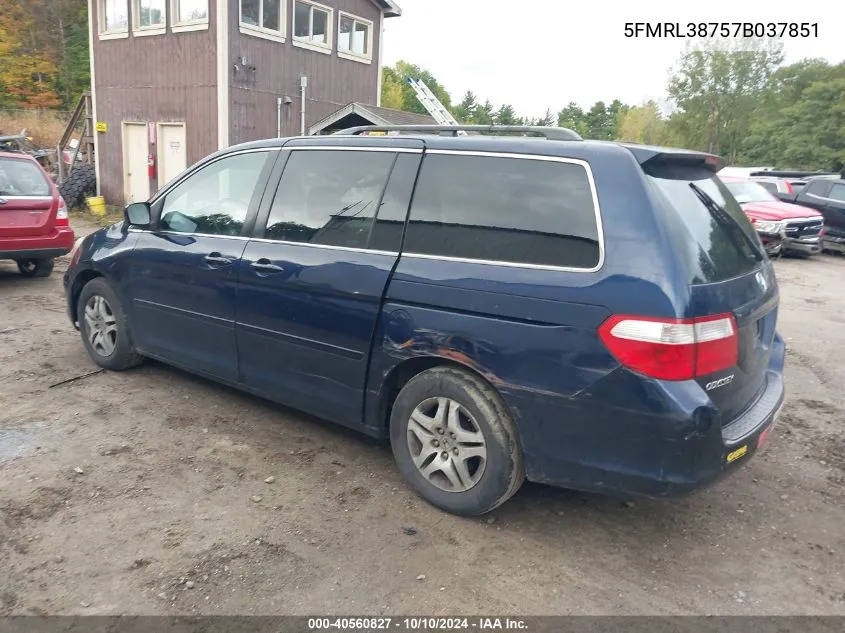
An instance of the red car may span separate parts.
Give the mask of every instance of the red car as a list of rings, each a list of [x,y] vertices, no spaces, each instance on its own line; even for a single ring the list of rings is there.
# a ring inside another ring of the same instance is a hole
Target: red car
[[[0,259],[10,259],[16,261],[21,274],[30,277],[47,277],[52,273],[54,258],[69,253],[73,247],[75,235],[69,224],[68,209],[57,188],[38,162],[27,154],[0,152]]]
[[[821,252],[821,237],[823,233],[823,215],[811,208],[781,201],[757,182],[744,178],[721,176],[720,178],[733,195],[755,227],[769,255],[776,255],[785,252],[813,255]]]

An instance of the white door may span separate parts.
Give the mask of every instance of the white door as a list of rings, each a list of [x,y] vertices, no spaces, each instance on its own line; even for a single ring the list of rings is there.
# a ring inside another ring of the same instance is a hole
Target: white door
[[[146,123],[133,123],[123,122],[123,146],[124,192],[126,203],[146,201],[150,196],[150,187],[148,167],[149,146],[148,141],[148,129]]]
[[[157,144],[158,184],[160,189],[180,174],[187,168],[186,133],[185,123],[158,123]]]

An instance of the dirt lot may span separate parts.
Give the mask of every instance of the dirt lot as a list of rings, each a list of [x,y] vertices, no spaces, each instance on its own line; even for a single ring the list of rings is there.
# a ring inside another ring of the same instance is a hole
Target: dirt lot
[[[483,613],[544,614],[810,614],[845,614],[845,390],[840,368],[845,352],[845,258],[826,256],[807,261],[785,259],[776,264],[782,291],[780,327],[788,342],[788,403],[767,450],[729,480],[681,501],[625,504],[613,499],[530,485],[490,517],[470,521],[441,513],[417,499],[402,483],[388,448],[334,427],[154,363],[128,373],[101,373],[54,388],[50,385],[95,370],[66,317],[61,286],[62,261],[48,280],[24,280],[8,262],[0,266],[0,614],[322,614],[460,614]]]

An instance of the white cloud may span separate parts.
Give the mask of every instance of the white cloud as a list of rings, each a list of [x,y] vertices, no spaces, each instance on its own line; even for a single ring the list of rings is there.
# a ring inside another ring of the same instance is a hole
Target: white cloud
[[[617,97],[627,103],[664,99],[669,71],[689,40],[673,38],[625,38],[625,22],[677,22],[685,29],[688,22],[801,22],[818,23],[818,37],[785,39],[784,49],[787,63],[806,57],[821,57],[833,62],[845,61],[845,42],[828,0],[805,0],[799,4],[779,0],[712,0],[708,2],[684,3],[661,0],[649,2],[627,2],[618,0],[399,0],[404,16],[385,20],[384,64],[391,65],[401,58],[430,70],[457,101],[468,88],[481,100],[489,97],[495,106],[510,102],[521,116],[541,116],[548,107],[556,111],[572,100],[586,108],[599,99],[608,102]]]

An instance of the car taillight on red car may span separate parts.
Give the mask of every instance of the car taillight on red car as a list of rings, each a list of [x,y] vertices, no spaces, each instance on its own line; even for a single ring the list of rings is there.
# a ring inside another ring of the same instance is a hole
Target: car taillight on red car
[[[67,206],[63,198],[60,195],[56,217],[55,226],[61,227],[65,227],[69,226],[69,215]]]
[[[738,356],[738,328],[733,314],[721,314],[712,316],[687,319],[669,319],[624,315],[615,315],[606,320],[598,329],[599,336],[610,351],[623,366],[656,379],[681,381],[708,375],[735,366]]]

